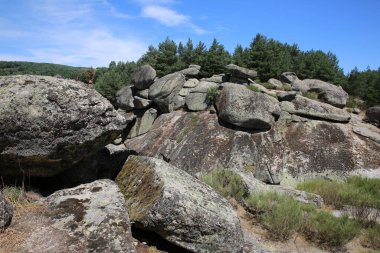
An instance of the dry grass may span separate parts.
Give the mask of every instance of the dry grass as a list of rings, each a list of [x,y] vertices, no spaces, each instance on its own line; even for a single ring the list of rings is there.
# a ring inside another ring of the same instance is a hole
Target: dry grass
[[[44,207],[36,202],[41,197],[37,194],[32,192],[25,192],[22,188],[16,187],[4,187],[3,190],[4,195],[7,201],[12,205],[14,212],[11,225],[6,229],[4,231],[0,231],[0,253],[4,253],[15,252],[15,249],[25,241],[28,237],[30,233],[33,228],[23,227],[24,221],[32,220],[37,215],[43,214]]]

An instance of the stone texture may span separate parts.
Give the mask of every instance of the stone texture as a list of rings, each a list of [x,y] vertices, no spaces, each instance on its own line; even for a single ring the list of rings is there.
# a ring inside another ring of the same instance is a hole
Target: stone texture
[[[193,78],[198,76],[200,72],[200,69],[192,67],[188,67],[190,68],[184,69],[180,71],[178,71],[186,77],[189,78]]]
[[[132,111],[134,108],[134,102],[133,104],[134,98],[132,92],[132,86],[125,86],[116,92],[116,102],[118,107],[128,112],[128,111]]]
[[[185,88],[193,88],[197,86],[199,82],[198,79],[192,78],[193,79],[188,79],[183,86]]]
[[[252,91],[241,85],[230,83],[225,84],[217,101],[216,104],[218,111],[218,115],[220,119],[233,125],[246,128],[258,130],[269,130],[275,121],[275,116],[279,116],[280,110],[278,101],[274,98],[264,94]]]
[[[174,101],[176,97],[182,88],[185,82],[185,78],[183,74],[178,73],[175,73],[164,76],[157,81],[152,84],[149,89],[149,99],[153,100],[153,102],[159,106],[160,110],[164,113],[170,112],[174,110]]]
[[[26,75],[8,76],[0,77],[0,175],[23,175],[44,177],[54,175],[73,166],[80,161],[93,155],[106,145],[114,140],[128,124],[126,118],[117,112],[109,102],[97,92],[83,83],[71,80],[52,77]]]
[[[133,102],[135,109],[142,110],[140,109],[145,109],[149,107],[153,104],[153,101],[151,100],[142,98],[138,96],[135,96]]]
[[[231,75],[231,77],[241,78],[242,79],[247,79],[249,78],[253,79],[257,77],[257,72],[253,70],[248,69],[241,67],[240,67],[234,64],[227,64],[229,65],[225,66],[226,72]]]
[[[291,101],[296,97],[297,93],[296,91],[278,91],[280,92],[276,92],[277,97],[279,101]]]
[[[201,81],[196,87],[192,89],[188,95],[186,97],[185,101],[187,108],[191,111],[199,111],[206,110],[209,106],[207,99],[207,93],[210,88],[218,88],[219,86],[215,83],[211,82]]]
[[[282,82],[274,78],[272,78],[268,80],[268,83],[274,86],[275,89],[280,90],[283,88]]]
[[[153,108],[150,108],[145,112],[141,118],[137,118],[135,123],[133,127],[131,129],[128,135],[128,138],[133,138],[140,135],[147,133],[153,124],[153,123],[157,116],[157,110]]]
[[[189,67],[190,68],[195,68],[199,70],[201,69],[201,66],[199,65],[194,64],[190,64]]]
[[[54,193],[46,198],[46,202],[51,210],[49,216],[52,222],[51,226],[72,235],[75,239],[71,244],[65,245],[67,252],[74,252],[69,249],[75,248],[77,243],[86,249],[80,252],[135,252],[128,214],[123,196],[114,182],[110,180],[105,179],[86,184],[80,185],[74,188],[61,190]],[[29,248],[30,252],[36,252]]]
[[[227,81],[227,79],[225,75],[226,74],[217,74],[219,75],[214,75],[210,77],[206,78],[202,78],[201,81],[212,82],[218,83],[220,84]]]
[[[256,132],[238,131],[220,124],[217,115],[206,112],[185,112],[177,111],[170,114],[163,114],[158,117],[148,133],[125,142],[127,149],[140,155],[156,157],[162,159],[194,176],[198,176],[213,169],[226,168],[239,172],[240,174],[258,178],[262,181],[270,183],[292,184],[293,181],[298,181],[315,176],[334,178],[347,176],[358,171],[374,171],[380,169],[380,145],[368,138],[352,133],[353,122],[343,124],[310,119],[297,122],[277,121],[269,132]],[[273,181],[273,175],[278,178]],[[373,125],[371,129],[377,129]]]
[[[149,65],[143,65],[136,70],[132,77],[132,82],[137,89],[142,90],[149,88],[152,83],[153,83],[155,78],[156,78],[156,71]]]
[[[297,90],[304,92],[315,92],[319,94],[318,98],[322,101],[326,103],[330,104],[339,108],[345,107],[348,98],[348,94],[339,86],[319,80],[315,79],[305,79],[301,81],[297,81],[292,84],[293,87],[297,87]]]
[[[136,95],[143,98],[148,99],[149,97],[149,89],[145,89],[143,90],[137,90]]]
[[[366,112],[366,116],[365,121],[366,121],[379,127],[380,127],[380,106],[374,106],[369,108],[368,108]]]
[[[286,83],[291,84],[296,81],[299,80],[297,76],[294,72],[285,72],[281,74],[280,79],[282,82]]]
[[[2,191],[0,189],[0,231],[7,228],[11,223],[13,216],[13,208],[10,204],[5,198]]]
[[[285,101],[281,103],[281,109],[291,114],[295,114],[301,116],[321,119],[323,120],[327,120],[339,122],[348,122],[351,117],[349,113],[342,109],[337,108],[328,104],[323,103],[297,95],[291,102]]]
[[[116,179],[116,181],[125,197],[130,217],[137,227],[155,232],[165,239],[173,243],[193,252],[242,252],[243,240],[239,221],[233,208],[228,201],[215,192],[211,188],[195,178],[160,159],[146,157],[130,156]]]

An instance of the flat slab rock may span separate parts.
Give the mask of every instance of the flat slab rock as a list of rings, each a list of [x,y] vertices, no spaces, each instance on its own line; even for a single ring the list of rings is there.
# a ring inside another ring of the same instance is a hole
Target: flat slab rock
[[[48,215],[51,221],[51,226],[56,229],[72,237],[72,241],[66,245],[59,245],[69,252],[92,252],[136,252],[134,247],[133,240],[130,228],[130,223],[126,207],[124,198],[116,184],[112,180],[104,179],[87,184],[80,185],[74,188],[61,190],[54,193],[46,198],[45,202],[51,210]],[[29,252],[38,252],[33,250],[33,245],[29,245]],[[43,245],[35,245],[35,247],[41,248]],[[50,236],[48,234],[39,236]]]
[[[19,75],[15,76],[0,76],[0,175],[7,175],[51,176],[59,173],[85,157],[89,157],[116,138],[127,125],[128,121],[114,109],[110,102],[99,94],[96,90],[81,82],[66,79],[44,76]]]
[[[143,229],[153,231],[165,239],[192,252],[242,252],[243,240],[239,221],[233,207],[210,187],[186,173],[160,159],[148,157],[130,156],[127,160],[122,170],[117,177],[116,181],[124,195],[131,220],[135,222],[135,225]]]

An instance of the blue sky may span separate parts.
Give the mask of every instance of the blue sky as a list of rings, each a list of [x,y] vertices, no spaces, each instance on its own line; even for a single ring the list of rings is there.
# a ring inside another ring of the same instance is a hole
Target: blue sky
[[[335,53],[346,73],[356,66],[362,70],[369,66],[374,69],[380,67],[380,0],[240,0],[233,1],[219,0],[44,0],[0,0],[0,60],[15,60],[56,63],[77,66],[107,66],[111,60],[120,61],[129,61],[136,60],[145,52],[150,44],[156,46],[168,36],[177,42],[191,38],[195,45],[199,40],[209,45],[214,37],[232,53],[237,43],[247,47],[257,33],[291,44],[297,43],[302,50],[318,49]]]

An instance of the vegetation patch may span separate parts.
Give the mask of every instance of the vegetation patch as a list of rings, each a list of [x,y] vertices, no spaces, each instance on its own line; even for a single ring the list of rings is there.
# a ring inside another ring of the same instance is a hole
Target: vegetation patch
[[[209,185],[222,195],[227,198],[232,197],[239,201],[248,196],[248,190],[245,184],[240,176],[232,171],[224,169],[217,169],[203,176],[202,178],[205,183]]]
[[[364,235],[361,241],[361,243],[363,246],[375,249],[380,250],[380,224],[375,224],[368,228],[364,231]]]
[[[347,101],[346,106],[346,107],[351,108],[359,108],[361,110],[366,110],[367,108],[367,107],[366,103],[362,100],[356,97],[350,96],[349,97]]]
[[[286,91],[292,91],[292,88],[290,84],[285,83],[284,85],[283,83],[283,90]]]
[[[260,90],[257,86],[251,85],[247,85],[249,86],[245,86],[250,90],[256,92],[260,92]]]
[[[216,87],[210,87],[207,91],[206,102],[208,106],[209,106],[213,105],[216,101],[219,94],[218,88]]]
[[[305,92],[302,94],[304,97],[308,97],[307,98],[319,101],[319,94],[316,92]]]

